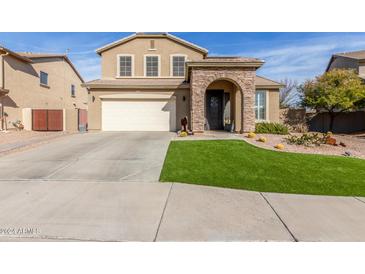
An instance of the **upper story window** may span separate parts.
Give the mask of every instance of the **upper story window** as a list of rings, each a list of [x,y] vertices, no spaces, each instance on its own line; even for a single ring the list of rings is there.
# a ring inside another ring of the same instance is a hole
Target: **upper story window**
[[[75,85],[72,84],[71,87],[71,96],[74,97],[76,96],[76,92]]]
[[[40,83],[41,85],[45,85],[48,86],[48,74],[42,71],[40,71]]]
[[[267,120],[266,117],[267,109],[266,105],[267,97],[266,99],[267,94],[266,91],[256,91],[255,98],[255,119],[258,120]]]
[[[185,61],[186,57],[182,55],[175,55],[171,57],[172,75],[170,76],[179,77],[183,77],[185,74]]]
[[[158,77],[160,73],[159,74],[160,68],[160,57],[156,55],[152,55],[148,56],[145,56],[145,76],[150,77]]]
[[[118,55],[118,76],[121,77],[128,77],[133,76],[133,55]]]

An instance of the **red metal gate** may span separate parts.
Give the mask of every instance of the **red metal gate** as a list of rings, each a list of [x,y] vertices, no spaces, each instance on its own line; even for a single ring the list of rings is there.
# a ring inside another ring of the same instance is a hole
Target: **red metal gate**
[[[33,109],[32,112],[32,129],[36,131],[62,131],[63,129],[63,110],[53,110],[37,109]]]
[[[83,109],[79,109],[78,112],[78,127],[79,131],[87,131],[88,125],[88,121],[87,110]]]

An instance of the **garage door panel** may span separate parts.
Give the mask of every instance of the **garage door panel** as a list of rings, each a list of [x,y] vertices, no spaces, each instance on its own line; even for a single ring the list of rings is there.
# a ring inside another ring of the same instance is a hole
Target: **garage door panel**
[[[175,100],[168,100],[102,100],[102,129],[105,131],[176,131],[176,105]]]

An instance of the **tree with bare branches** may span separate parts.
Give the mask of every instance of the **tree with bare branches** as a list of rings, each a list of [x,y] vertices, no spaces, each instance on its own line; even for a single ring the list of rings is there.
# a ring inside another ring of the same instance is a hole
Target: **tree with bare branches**
[[[294,80],[286,78],[287,79],[282,80],[281,83],[286,86],[280,89],[279,97],[280,107],[281,108],[287,108],[295,106],[298,104],[298,95],[297,90],[298,84],[296,80]]]

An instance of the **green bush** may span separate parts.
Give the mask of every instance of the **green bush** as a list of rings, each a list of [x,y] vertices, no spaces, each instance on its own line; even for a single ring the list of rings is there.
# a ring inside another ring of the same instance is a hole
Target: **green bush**
[[[288,128],[288,127],[284,125],[279,123],[267,122],[259,122],[261,123],[256,123],[255,130],[256,133],[261,133],[280,134],[285,135],[289,133]]]

